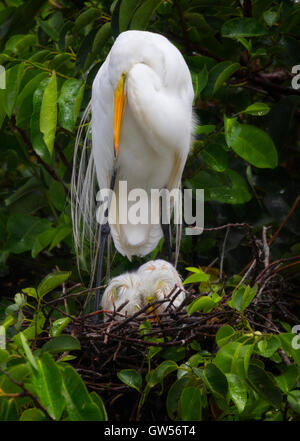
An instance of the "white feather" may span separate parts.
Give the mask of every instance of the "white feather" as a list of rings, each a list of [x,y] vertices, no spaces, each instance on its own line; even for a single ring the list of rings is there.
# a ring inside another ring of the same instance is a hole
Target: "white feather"
[[[157,300],[170,300],[163,303],[157,308],[157,312],[163,312],[171,304],[171,308],[178,308],[185,298],[185,292],[182,285],[181,277],[173,266],[165,260],[150,261],[143,265],[135,272],[129,273],[125,273],[114,278],[110,281],[102,297],[101,305],[103,310],[112,312],[120,307],[124,302],[128,300],[128,304],[119,313],[130,316],[151,302]],[[179,290],[175,289],[171,295],[172,290],[176,287],[183,289],[178,295],[175,294]],[[115,315],[115,318],[119,320],[122,316]]]
[[[87,161],[88,149],[86,136],[81,149],[80,144],[83,133],[82,128],[78,133],[74,158],[74,168],[80,154],[79,169],[73,173],[72,182],[73,217],[75,245],[79,255],[83,250],[85,241],[91,242],[91,258],[95,261],[99,244],[99,225],[95,226],[96,218],[94,174],[96,169],[98,188],[109,188],[114,162],[113,126],[114,112],[114,93],[122,73],[126,72],[126,100],[121,131],[117,164],[118,169],[115,188],[118,208],[118,181],[123,180],[127,181],[128,192],[136,188],[142,188],[150,195],[150,189],[179,188],[183,170],[190,147],[193,128],[192,104],[194,96],[190,72],[181,54],[174,45],[161,35],[142,31],[128,31],[121,34],[116,40],[108,56],[96,75],[92,88],[91,113],[92,154]],[[111,216],[117,223],[110,225],[114,244],[118,251],[130,259],[134,255],[143,256],[151,252],[157,245],[162,236],[162,230],[159,224],[151,225],[149,212],[149,223],[134,225],[129,222],[125,225],[120,224],[116,213],[111,207]],[[177,260],[180,232],[180,228],[177,228],[176,252]],[[86,123],[90,109],[86,110],[82,123]],[[128,209],[135,203],[129,202]]]

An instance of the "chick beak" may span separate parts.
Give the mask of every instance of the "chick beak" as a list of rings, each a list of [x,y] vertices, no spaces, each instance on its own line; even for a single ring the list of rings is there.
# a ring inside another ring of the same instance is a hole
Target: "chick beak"
[[[123,114],[125,103],[125,87],[126,73],[123,72],[114,94],[114,144],[115,156],[118,157],[119,143],[122,124]]]

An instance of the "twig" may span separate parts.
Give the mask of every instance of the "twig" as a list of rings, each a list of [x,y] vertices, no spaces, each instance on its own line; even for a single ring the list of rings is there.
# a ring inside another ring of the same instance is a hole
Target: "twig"
[[[299,194],[293,204],[288,214],[283,221],[279,227],[271,238],[268,244],[270,246],[278,236],[282,229],[286,224],[293,213],[298,204],[300,200],[300,194]]]

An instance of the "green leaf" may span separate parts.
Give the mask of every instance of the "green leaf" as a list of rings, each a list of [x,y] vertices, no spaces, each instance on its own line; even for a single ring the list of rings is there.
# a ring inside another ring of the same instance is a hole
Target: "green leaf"
[[[102,25],[102,26],[97,32],[95,36],[92,48],[92,55],[96,57],[96,58],[100,58],[100,56],[103,51],[104,46],[108,39],[112,37],[111,28],[111,24],[112,23],[108,22]]]
[[[151,18],[155,11],[158,7],[160,4],[162,0],[145,0],[142,4],[137,10],[134,14],[132,20],[131,19],[130,29],[132,30],[136,29],[140,30],[144,30],[146,29]]]
[[[257,103],[252,104],[243,111],[239,113],[245,113],[256,116],[263,116],[269,113],[270,109],[270,108],[267,104],[259,102],[255,102]]]
[[[263,17],[268,26],[273,26],[276,21],[278,17],[278,13],[275,11],[268,10],[270,11],[266,11],[263,13]]]
[[[204,161],[214,170],[218,172],[222,172],[226,170],[228,167],[228,158],[227,154],[222,146],[215,142],[211,142],[213,143],[208,144],[206,148],[201,153],[201,155]]]
[[[279,408],[281,404],[282,400],[282,395],[280,389],[276,386],[272,376],[269,372],[268,375],[264,370],[256,365],[250,363],[247,378],[254,389],[267,401],[272,404],[275,408]]]
[[[250,358],[253,351],[253,344],[244,344],[234,341],[236,342],[230,342],[221,347],[217,353],[213,363],[225,374],[228,373],[234,373],[238,375],[242,378],[246,376],[248,368]]]
[[[228,343],[231,338],[235,335],[235,330],[229,325],[224,325],[226,326],[222,326],[217,332],[216,337],[216,342],[219,347],[221,347]]]
[[[203,135],[207,135],[211,133],[216,129],[216,125],[199,125],[196,127],[195,134],[200,135],[205,134]]]
[[[233,149],[238,155],[253,165],[259,168],[275,168],[278,163],[278,155],[273,141],[267,133],[257,127],[245,124],[239,124],[236,118],[228,118],[224,117],[225,125],[225,136],[227,145]]]
[[[0,368],[3,369],[6,367],[6,364],[8,360],[9,356],[9,355],[8,351],[4,350],[5,349],[0,348]],[[6,329],[2,327],[4,330]],[[1,339],[1,335],[0,333],[0,337]]]
[[[5,45],[5,51],[10,51],[14,54],[16,55],[23,52],[27,49],[27,47],[31,46],[36,43],[37,43],[37,38],[35,35],[31,34],[26,35],[20,34],[22,35],[15,35],[10,38]]]
[[[118,378],[124,383],[128,386],[135,389],[140,392],[141,392],[142,384],[142,378],[141,374],[137,371],[133,369],[124,369],[117,373]]]
[[[205,273],[204,272],[204,271],[200,269],[194,274],[193,274],[185,279],[183,283],[184,284],[195,283],[206,282],[210,279],[210,275]]]
[[[72,233],[72,227],[63,225],[64,226],[59,227],[56,231],[55,237],[53,239],[49,248],[49,251],[51,251],[57,244],[61,242],[68,236]]]
[[[55,136],[57,120],[57,86],[56,75],[55,71],[54,71],[49,82],[46,87],[44,91],[40,112],[40,130],[43,135],[43,138],[51,157],[53,151]]]
[[[181,412],[181,421],[202,421],[202,390],[198,387],[192,386],[184,389],[182,393],[180,398]]]
[[[225,203],[234,204],[241,204],[249,201],[251,198],[246,181],[238,173],[233,170],[226,170],[225,172],[217,174],[205,171],[201,171],[187,184],[193,187],[191,188],[201,189],[205,189],[205,201],[213,200]]]
[[[79,343],[78,339],[70,335],[61,335],[53,338],[45,343],[41,348],[42,352],[48,352],[56,354],[57,353],[68,351],[80,350],[81,348],[80,341]]]
[[[66,405],[66,409],[68,413],[69,420],[74,421],[100,421],[105,420],[103,413],[95,402],[91,398],[83,381],[75,369],[70,366],[66,366],[63,371],[63,394],[65,398]]]
[[[258,287],[256,284],[252,289],[249,285],[246,285],[242,284],[234,290],[232,297],[232,298],[228,303],[229,306],[233,308],[242,313],[244,312],[244,311],[249,305],[252,301],[256,294]]]
[[[167,404],[166,402],[168,415],[173,421],[175,418],[175,414],[178,409],[178,405],[180,400],[180,397],[184,388],[189,380],[190,379],[186,376],[175,381],[170,388],[168,392],[167,399]]]
[[[164,378],[172,372],[178,369],[178,367],[177,363],[171,360],[167,360],[163,362],[151,373],[149,380],[148,378],[147,382],[150,387],[154,387],[155,385],[159,384],[163,385],[163,382]]]
[[[226,376],[223,373],[215,364],[210,363],[206,365],[206,366],[202,371],[202,377],[205,383],[209,388],[217,397],[221,398],[225,398],[227,393],[228,387]],[[198,370],[196,372],[201,371],[197,368],[194,368]]]
[[[101,9],[90,7],[89,7],[76,18],[73,29],[74,32],[79,32],[83,31],[86,26],[93,23],[96,19],[100,19],[101,15]]]
[[[213,96],[223,84],[223,83],[229,79],[234,72],[240,68],[239,63],[233,63],[230,61],[223,61],[214,66],[209,72],[208,77],[208,81],[206,86],[203,90],[202,94],[202,98],[205,100]]]
[[[74,78],[66,80],[63,84],[58,101],[59,105],[59,123],[62,127],[71,132],[73,131],[78,115],[83,96],[84,88],[85,84],[80,81]]]
[[[43,353],[41,357],[38,361],[38,365],[37,370],[34,371],[32,377],[32,382],[36,394],[42,406],[46,409],[50,416],[56,420],[59,420],[65,407],[65,400],[62,394],[62,388],[63,384],[61,371],[48,353]]]
[[[215,94],[217,91],[223,84],[226,81],[231,77],[233,73],[237,71],[240,67],[239,63],[233,63],[229,66],[224,68],[220,74],[218,76],[214,84],[213,90],[213,94]]]
[[[3,101],[5,111],[9,118],[10,118],[15,108],[16,103],[22,78],[24,71],[24,63],[19,63],[14,66],[6,71],[6,88],[4,92],[4,103]]]
[[[264,357],[269,358],[278,350],[280,346],[280,342],[276,336],[265,336],[259,341],[257,345],[260,355]]]
[[[289,393],[287,398],[290,405],[293,410],[300,414],[300,390],[294,390]]]
[[[128,28],[131,20],[134,14],[134,13],[141,2],[142,1],[136,0],[122,0],[120,7],[119,16],[119,31],[120,33],[126,31]]]
[[[223,36],[228,38],[249,37],[254,37],[263,36],[268,34],[268,32],[263,25],[254,18],[249,18],[245,17],[243,18],[235,18],[225,22],[221,28],[221,32]]]
[[[37,22],[38,24],[46,34],[50,36],[54,41],[58,41],[59,39],[59,34],[55,27],[48,21],[37,19]]]
[[[49,190],[49,197],[51,201],[57,210],[62,211],[64,210],[66,199],[66,194],[63,186],[60,182],[52,180]],[[50,243],[50,239],[48,243],[49,244]]]
[[[36,370],[38,369],[38,365],[36,360],[32,353],[30,348],[22,332],[19,333],[20,336],[20,340],[25,353],[28,360],[31,366]]]
[[[60,335],[61,335],[62,332],[71,321],[71,318],[67,317],[63,317],[56,320],[52,323],[50,333],[52,337],[56,337]]]
[[[94,391],[93,390],[90,394],[90,396],[93,401],[98,407],[100,411],[101,417],[101,421],[108,421],[108,418],[104,403],[103,402],[100,396]]]
[[[38,294],[39,298],[43,297],[48,293],[52,291],[59,286],[69,278],[71,274],[71,272],[55,272],[50,274],[49,274],[42,280],[37,289]]]
[[[40,129],[40,116],[42,103],[45,90],[50,81],[50,77],[46,79],[41,81],[39,85],[35,91],[33,95],[33,111],[30,122],[31,137],[33,148],[38,155],[47,163],[50,163],[51,159],[50,153],[44,141],[44,139]]]
[[[287,393],[293,389],[297,385],[297,381],[299,378],[299,373],[297,365],[293,364],[292,364],[285,367],[285,370],[283,374],[275,377],[275,380],[277,384],[283,393]]]
[[[18,412],[16,404],[16,400],[12,399],[3,398],[2,399],[0,395],[0,421],[18,421]]]
[[[23,330],[24,335],[27,339],[31,339],[35,338],[43,331],[43,327],[46,319],[42,311],[40,311],[36,313],[35,312],[31,325]]]
[[[39,253],[45,248],[47,247],[54,237],[56,232],[57,231],[53,228],[50,229],[45,231],[37,235],[33,245],[32,252],[32,258],[36,258]]]
[[[206,313],[210,312],[215,306],[216,308],[216,303],[210,298],[212,297],[205,296],[201,296],[193,301],[187,308],[188,315],[191,315],[196,312],[202,311]]]
[[[240,379],[240,378],[237,374],[227,373],[226,372],[226,376],[228,384],[229,395],[232,400],[236,406],[238,410],[239,413],[242,413],[244,411],[247,401],[247,386],[244,381]]]
[[[206,86],[208,81],[208,74],[207,67],[205,64],[203,68],[199,73],[196,73],[192,72],[192,79],[193,83],[194,91],[195,96],[194,101],[196,100],[198,96]]]
[[[20,421],[48,421],[43,412],[39,409],[35,408],[30,408],[32,409],[28,409],[24,410],[20,418]]]

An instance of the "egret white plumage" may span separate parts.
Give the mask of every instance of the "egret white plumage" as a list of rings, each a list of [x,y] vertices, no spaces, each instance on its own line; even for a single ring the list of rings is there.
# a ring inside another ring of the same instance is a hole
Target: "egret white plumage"
[[[167,299],[155,310],[159,313],[163,312],[168,307],[173,309],[179,307],[185,298],[185,293],[180,276],[174,267],[166,261],[162,260],[150,261],[143,265],[135,272],[121,274],[110,281],[103,295],[101,302],[101,306],[104,311],[111,312],[117,309],[127,301],[129,302],[121,309],[120,314],[115,316],[116,320],[125,315],[130,316],[137,312],[150,303],[156,300],[162,301]],[[175,286],[181,290],[179,294],[176,289],[172,292]]]
[[[155,248],[163,235],[162,225],[150,223],[150,211],[148,224],[134,224],[129,221],[123,225],[119,220],[118,213],[111,205],[109,214],[115,222],[100,226],[96,221],[96,204],[95,193],[98,189],[111,188],[115,191],[117,206],[119,206],[119,181],[126,181],[128,193],[133,189],[144,189],[149,195],[151,189],[172,189],[180,187],[182,174],[190,147],[193,128],[193,119],[192,106],[194,94],[190,72],[179,50],[162,35],[141,31],[126,31],[119,35],[98,72],[93,83],[91,101],[85,112],[76,141],[72,181],[72,211],[75,246],[78,254],[82,252],[86,238],[91,244],[92,279],[96,266],[96,257],[99,252],[102,261],[106,236],[110,230],[115,247],[123,255],[129,259],[133,256],[145,256]],[[92,116],[89,126],[84,137],[84,128],[88,123],[90,111]],[[92,146],[90,155],[89,141],[92,137]],[[101,270],[98,274],[98,284],[100,284]],[[134,202],[128,202],[128,211]]]

